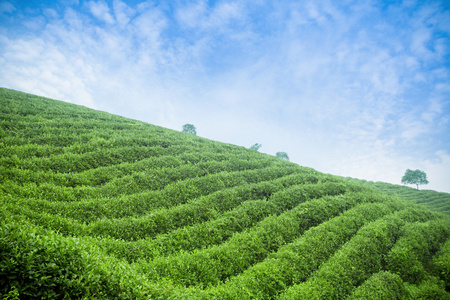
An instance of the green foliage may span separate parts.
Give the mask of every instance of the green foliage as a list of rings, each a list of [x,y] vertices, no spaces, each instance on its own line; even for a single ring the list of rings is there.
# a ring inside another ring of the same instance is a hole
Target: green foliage
[[[63,241],[54,235],[47,235],[43,232],[39,232],[35,227],[19,225],[12,223],[8,224],[2,223],[0,229],[1,256],[0,271],[1,276],[0,283],[1,288],[0,293],[10,296],[14,294],[22,299],[39,299],[43,298],[52,299],[68,297],[79,297],[88,292],[83,276],[85,271],[83,265],[82,255],[76,244],[76,239],[69,243]],[[90,280],[89,284],[94,283]]]
[[[403,285],[403,282],[399,276],[386,271],[382,271],[374,274],[353,292],[351,296],[346,299],[352,300],[361,299],[361,300],[370,299],[376,300],[397,299],[405,299],[405,289]]]
[[[13,285],[11,289],[8,293],[4,299],[7,300],[19,300],[20,298],[19,299],[20,294],[16,287],[14,286]]]
[[[399,214],[394,214],[383,218],[369,224],[360,229],[354,237],[338,251],[315,273],[305,282],[288,289],[281,299],[341,299],[348,296],[352,292],[354,288],[362,283],[366,280],[374,273],[380,272],[385,264],[384,259],[385,254],[390,250],[395,243],[396,239],[405,223]]]
[[[251,149],[257,151],[262,147],[262,145],[258,143],[253,144],[250,148]]]
[[[441,212],[450,215],[450,194],[429,190],[418,190],[413,188],[381,182],[374,182],[362,180],[351,178],[344,178],[349,182],[357,183],[362,184],[369,187],[374,188],[392,196],[397,197],[410,202],[419,204],[433,210]]]
[[[416,188],[419,189],[419,185],[427,184],[430,182],[428,182],[426,173],[420,170],[415,170],[415,171],[408,169],[407,169],[404,176],[402,178],[401,183],[404,184],[414,184],[418,187]]]
[[[196,127],[194,125],[190,124],[185,124],[184,126],[183,124],[182,132],[191,134],[195,135],[197,134],[196,129]]]
[[[146,266],[145,271],[151,278],[170,277],[173,281],[187,286],[201,284],[206,285],[215,284],[243,271],[253,264],[262,260],[269,254],[285,244],[290,242],[312,226],[319,224],[325,220],[354,205],[354,199],[348,199],[340,197],[324,197],[324,198],[308,201],[278,216],[268,217],[259,223],[252,229],[233,236],[223,244],[206,249],[180,255],[173,257],[156,260]]]
[[[446,222],[442,220],[435,220],[424,223],[415,223],[407,224],[403,230],[402,235],[393,248],[388,254],[386,259],[387,269],[400,275],[403,281],[417,284],[426,278],[428,273],[426,269],[432,254],[437,252],[441,244],[450,237],[450,222]]]
[[[431,266],[432,270],[432,274],[436,276],[440,279],[445,283],[445,289],[450,292],[450,239],[448,239],[436,255],[432,259]]]
[[[219,298],[236,299],[271,299],[287,286],[304,281],[325,261],[349,239],[354,235],[361,226],[399,208],[397,204],[367,203],[350,209],[341,215],[308,230],[300,237],[289,244],[282,246],[278,251],[271,254],[266,260],[251,267],[240,275],[233,278],[224,284],[208,291],[212,299],[214,295]],[[359,197],[359,193],[352,196]],[[378,201],[383,201],[381,196]],[[366,199],[365,201],[377,201]]]
[[[438,280],[434,277],[430,277],[417,285],[405,283],[405,299],[424,300],[432,300],[436,299],[449,300],[450,298],[450,293],[444,289],[444,282]]]
[[[416,190],[412,188],[340,178],[290,163],[287,156],[279,158],[241,147],[217,142],[113,115],[58,101],[0,88],[0,298],[11,299],[293,299],[299,298],[340,299],[348,296],[352,299],[447,299],[449,287],[449,234],[450,194]]]
[[[276,155],[277,158],[289,161],[289,158],[286,152],[277,152]]]

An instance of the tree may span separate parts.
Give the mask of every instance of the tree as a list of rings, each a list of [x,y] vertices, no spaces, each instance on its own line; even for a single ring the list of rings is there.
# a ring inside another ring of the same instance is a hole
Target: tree
[[[261,146],[262,148],[262,145],[260,144],[256,143],[250,147],[250,149],[258,151]]]
[[[194,125],[190,124],[187,124],[183,125],[182,133],[183,132],[188,133],[196,135],[197,134],[196,129],[196,127]]]
[[[289,161],[289,158],[286,152],[277,152],[276,155],[277,158],[283,159]]]
[[[426,184],[430,183],[427,179],[427,176],[425,172],[417,169],[418,170],[412,171],[414,170],[407,169],[404,176],[402,178],[402,184],[414,184],[418,187],[416,188],[419,189],[419,185]]]

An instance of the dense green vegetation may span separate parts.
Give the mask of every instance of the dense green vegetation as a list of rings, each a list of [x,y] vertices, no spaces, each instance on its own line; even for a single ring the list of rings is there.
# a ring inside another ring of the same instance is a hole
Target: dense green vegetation
[[[450,299],[450,199],[448,194],[327,175],[250,149],[212,141],[188,133],[178,132],[75,105],[0,88],[0,199],[0,297],[10,299],[357,299]]]
[[[450,215],[450,193],[444,193],[431,190],[418,190],[414,188],[405,186],[397,185],[381,182],[375,182],[358,179],[350,178],[344,178],[348,181],[354,183],[358,183],[375,189],[383,192],[389,195],[403,199],[403,200],[424,206],[432,210],[441,212]]]

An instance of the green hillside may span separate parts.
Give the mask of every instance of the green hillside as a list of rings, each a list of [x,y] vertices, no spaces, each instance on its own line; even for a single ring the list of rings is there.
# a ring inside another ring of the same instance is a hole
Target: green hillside
[[[256,151],[218,142],[71,104],[6,89],[0,89],[0,199],[0,297],[9,299],[347,299],[450,299],[450,222],[447,193],[440,193],[429,201],[415,192],[408,197],[354,181],[322,173]]]
[[[346,180],[366,185],[381,191],[389,195],[398,197],[404,200],[408,201],[425,206],[430,209],[444,213],[450,215],[450,193],[444,193],[431,190],[418,190],[415,188],[404,186],[391,184],[383,182],[375,182],[351,178],[345,178]]]

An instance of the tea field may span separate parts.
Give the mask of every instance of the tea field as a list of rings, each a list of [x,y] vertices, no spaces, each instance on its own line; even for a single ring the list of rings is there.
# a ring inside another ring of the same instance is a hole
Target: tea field
[[[4,299],[450,299],[450,237],[449,194],[423,191],[405,192],[402,187],[377,186],[360,181],[326,174],[257,151],[215,141],[63,102],[2,88],[0,93],[0,296]]]
[[[429,209],[445,213],[450,215],[450,193],[444,193],[431,190],[425,190],[426,186],[423,186],[424,189],[418,190],[414,188],[406,186],[396,185],[383,182],[375,182],[351,178],[344,178],[349,181],[363,184],[379,190],[385,193],[393,196],[400,197],[401,199],[425,206]]]

